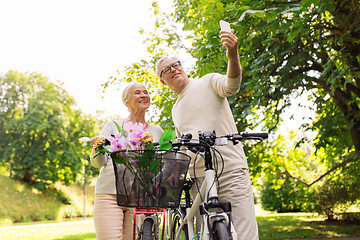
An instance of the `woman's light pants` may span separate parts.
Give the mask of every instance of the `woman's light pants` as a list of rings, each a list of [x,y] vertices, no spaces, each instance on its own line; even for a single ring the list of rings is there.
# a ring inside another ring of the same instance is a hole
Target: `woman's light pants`
[[[97,240],[121,240],[119,239],[129,240],[133,238],[133,212],[131,208],[121,207],[117,205],[116,194],[95,194],[94,210],[93,217]]]

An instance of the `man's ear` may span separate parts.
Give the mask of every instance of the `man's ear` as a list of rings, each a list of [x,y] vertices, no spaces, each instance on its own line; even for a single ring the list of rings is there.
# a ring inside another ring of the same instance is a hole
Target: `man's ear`
[[[166,85],[165,81],[162,79],[160,79],[160,82],[164,85]]]

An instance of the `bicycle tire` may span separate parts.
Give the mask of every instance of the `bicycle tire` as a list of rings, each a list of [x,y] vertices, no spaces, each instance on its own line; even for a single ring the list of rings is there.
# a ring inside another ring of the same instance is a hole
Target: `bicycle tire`
[[[184,217],[184,213],[183,215],[178,209],[174,211],[172,221],[173,225],[172,226],[172,239],[170,240],[175,240],[176,234],[181,224]],[[179,237],[179,240],[189,240],[187,225],[186,223],[181,230],[182,232]]]
[[[146,218],[143,223],[143,229],[142,236],[142,240],[153,240],[153,231],[152,233],[153,225],[153,220],[149,218]]]
[[[229,234],[227,230],[227,228],[223,221],[215,221],[213,227],[214,227],[213,232],[214,240],[229,240],[230,238]]]

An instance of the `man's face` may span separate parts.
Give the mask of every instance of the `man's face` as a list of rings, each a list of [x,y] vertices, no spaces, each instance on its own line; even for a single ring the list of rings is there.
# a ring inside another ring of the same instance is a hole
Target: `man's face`
[[[178,93],[184,88],[189,81],[189,80],[179,61],[179,60],[172,58],[166,58],[159,66],[159,70],[160,68],[162,72],[160,81],[164,84],[168,86],[174,91]]]

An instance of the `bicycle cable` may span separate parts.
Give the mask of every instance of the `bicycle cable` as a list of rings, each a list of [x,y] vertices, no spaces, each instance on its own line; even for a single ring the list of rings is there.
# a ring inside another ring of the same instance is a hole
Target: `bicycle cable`
[[[212,156],[212,163],[213,169],[215,173],[215,178],[213,182],[211,183],[210,190],[214,185],[216,182],[220,187],[219,181],[218,181],[223,171],[224,167],[224,162],[223,158],[218,150],[207,142],[203,140],[199,139],[192,139],[194,140],[198,140],[200,144],[206,145],[204,146],[202,146],[197,152],[195,156],[193,168],[194,172],[194,178],[197,179],[195,171],[196,159],[198,158],[199,154],[204,160],[205,162],[205,157],[200,154],[200,153],[206,146],[210,148],[210,153]],[[221,157],[222,167],[220,173],[220,175],[216,174],[218,173],[218,162],[215,160],[217,160],[216,153],[218,153]],[[201,202],[203,202],[203,197],[200,192],[200,189],[198,181],[195,180],[196,187],[200,197]],[[209,193],[210,192],[206,193],[209,194]],[[209,197],[208,195],[207,198]]]
[[[219,182],[220,177],[222,174],[224,170],[224,165],[225,163],[223,158],[222,155],[219,150],[218,150],[214,147],[212,147],[213,155],[213,166],[215,174],[215,181],[217,184],[219,190],[220,188],[220,180]],[[218,169],[219,162],[216,160],[218,160],[218,156],[220,156],[221,162],[221,167],[222,165],[220,172],[218,172],[219,168]]]
[[[197,179],[199,178],[197,178],[195,169],[196,163],[197,160],[199,155],[201,156],[200,153],[203,148],[204,147],[200,148],[199,152],[198,150],[197,152],[194,159],[193,169],[193,173],[195,181],[196,188],[198,193],[200,197],[201,202],[203,202],[203,198],[201,194],[198,180]]]
[[[197,180],[198,178],[197,179],[195,168],[196,170],[196,163],[200,155],[204,160],[205,159],[204,156],[201,155],[201,152],[205,150],[204,149],[206,145],[210,147],[211,147],[208,143],[200,139],[192,139],[190,140],[197,141],[201,144],[199,149],[197,149],[197,150],[194,157],[193,168],[193,174],[195,181],[196,188],[200,198],[201,202],[204,200],[202,195],[201,195],[199,183]],[[187,150],[191,151],[190,149]]]

